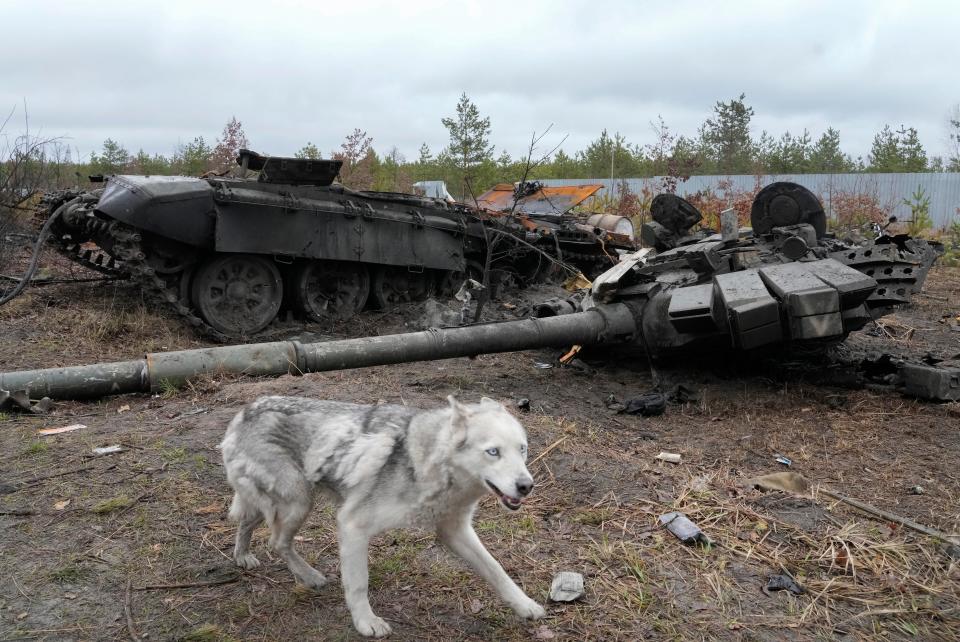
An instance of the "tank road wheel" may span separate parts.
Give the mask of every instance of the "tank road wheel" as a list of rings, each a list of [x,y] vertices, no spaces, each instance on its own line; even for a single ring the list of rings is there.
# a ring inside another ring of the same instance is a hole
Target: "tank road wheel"
[[[427,298],[431,292],[432,279],[428,271],[412,272],[403,267],[393,266],[382,266],[373,273],[371,288],[371,295],[373,303],[380,309],[390,308],[398,304],[416,301],[421,301]]]
[[[263,329],[276,317],[281,305],[283,294],[281,275],[272,261],[260,256],[240,254],[214,255],[197,266],[193,276],[191,288],[191,301],[204,320],[220,332],[235,337],[250,335]]]
[[[367,268],[364,264],[333,261],[314,260],[301,264],[294,277],[294,294],[298,308],[312,320],[323,323],[348,319],[361,310],[366,302],[370,289],[370,276]]]

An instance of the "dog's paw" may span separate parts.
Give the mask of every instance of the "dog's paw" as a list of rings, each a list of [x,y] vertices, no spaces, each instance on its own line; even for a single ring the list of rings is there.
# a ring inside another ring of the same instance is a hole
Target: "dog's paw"
[[[361,635],[371,637],[383,637],[391,633],[391,627],[386,621],[379,617],[372,615],[368,618],[355,620],[354,623],[356,629]]]
[[[246,570],[252,570],[260,567],[260,561],[252,554],[248,553],[243,555],[235,556],[234,560],[237,566]]]
[[[518,616],[527,619],[540,619],[546,615],[545,609],[539,604],[528,597],[526,600],[512,606],[513,609]]]
[[[327,584],[328,580],[319,572],[313,569],[311,569],[313,573],[305,577],[298,577],[297,579],[306,587],[315,590],[319,590]]]

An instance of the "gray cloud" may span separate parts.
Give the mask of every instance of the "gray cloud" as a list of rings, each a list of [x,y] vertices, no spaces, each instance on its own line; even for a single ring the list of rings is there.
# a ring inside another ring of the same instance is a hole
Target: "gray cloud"
[[[652,142],[650,123],[659,113],[676,132],[692,136],[715,102],[744,93],[756,112],[755,133],[810,130],[817,137],[829,124],[840,130],[846,152],[866,156],[873,136],[884,124],[916,126],[930,154],[942,154],[946,112],[960,100],[956,63],[960,58],[960,7],[953,2],[903,3],[892,1],[705,4],[685,1],[658,4],[593,2],[549,3],[466,2],[344,3],[123,3],[106,1],[91,5],[14,0],[3,7],[6,61],[0,69],[0,107],[28,102],[31,124],[49,135],[64,135],[85,156],[110,136],[129,148],[169,154],[178,144],[201,134],[211,142],[233,114],[241,120],[255,149],[288,155],[310,140],[328,154],[355,126],[367,130],[381,152],[395,145],[410,158],[425,141],[437,152],[447,140],[439,119],[451,113],[461,91],[466,91],[493,123],[493,143],[517,157],[524,152],[530,133],[554,122],[554,143],[568,133],[567,151],[583,147],[604,128],[623,133],[632,143]]]

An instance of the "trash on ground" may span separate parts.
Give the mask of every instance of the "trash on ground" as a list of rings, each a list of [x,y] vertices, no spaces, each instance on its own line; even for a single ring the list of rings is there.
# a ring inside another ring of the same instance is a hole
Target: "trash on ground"
[[[522,398],[517,400],[516,405],[519,410],[524,411],[530,411],[530,400],[527,398]]]
[[[92,451],[94,455],[104,455],[117,453],[124,451],[121,445],[109,445],[111,446],[97,447],[93,448]]]
[[[123,405],[117,409],[117,414],[122,414],[122,413],[130,410],[130,405],[126,404]]]
[[[65,509],[71,502],[70,498],[65,500],[58,501],[53,504],[54,510],[60,511]]]
[[[552,601],[557,602],[570,602],[578,599],[584,595],[584,578],[582,574],[576,572],[564,571],[556,574],[553,579],[550,590],[549,596]]]
[[[924,495],[924,490],[923,486],[919,485],[914,485],[909,490],[910,495]]]
[[[677,464],[681,463],[681,454],[675,453],[671,453],[662,451],[654,458],[670,463]]]
[[[624,408],[618,412],[625,414],[638,415],[646,417],[662,415],[665,411],[666,407],[666,398],[662,393],[656,392],[649,392],[628,400],[623,404]]]
[[[766,585],[762,590],[768,595],[774,591],[787,590],[796,595],[803,594],[805,591],[794,579],[787,575],[783,574],[770,576]]]
[[[549,363],[541,362],[534,362],[534,367],[538,369],[550,369],[554,367],[554,365]]]
[[[86,428],[86,425],[77,423],[61,427],[51,427],[37,430],[37,434],[47,436],[60,434]]]
[[[800,494],[808,493],[810,485],[807,479],[800,474],[792,472],[779,472],[761,476],[749,480],[748,485],[764,491],[776,490]]]
[[[580,345],[573,345],[568,352],[561,356],[559,360],[561,364],[566,364],[572,360],[580,351],[583,347]]]
[[[701,543],[703,545],[707,546],[712,544],[711,540],[684,514],[679,512],[670,512],[659,517],[659,523],[663,526],[685,544]]]
[[[666,395],[667,401],[673,404],[681,405],[687,403],[695,403],[701,400],[701,393],[695,389],[682,384],[676,384]]]
[[[789,467],[793,463],[791,459],[778,453],[775,457],[775,461],[779,463]]]

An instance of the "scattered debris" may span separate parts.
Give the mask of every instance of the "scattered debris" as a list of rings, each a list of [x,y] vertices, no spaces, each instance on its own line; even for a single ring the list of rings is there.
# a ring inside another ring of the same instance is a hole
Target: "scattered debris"
[[[783,590],[787,590],[796,595],[801,595],[806,591],[791,577],[784,574],[770,576],[766,585],[762,591],[769,596],[771,592]]]
[[[678,383],[666,395],[667,401],[673,404],[680,405],[687,403],[695,403],[701,401],[701,395],[698,391],[683,384]]]
[[[671,453],[662,451],[654,458],[670,463],[677,464],[681,463],[681,454],[675,453]]]
[[[98,456],[112,454],[116,453],[123,452],[122,446],[118,444],[119,445],[113,445],[101,447],[96,447],[92,449],[93,454]]]
[[[914,485],[909,490],[910,495],[924,495],[924,490],[923,486],[919,485]]]
[[[692,544],[699,543],[705,546],[711,546],[712,542],[685,514],[678,512],[670,512],[659,517],[659,523],[685,544]]]
[[[526,412],[530,410],[530,400],[527,398],[522,398],[516,401],[516,405],[518,410]]]
[[[628,400],[623,404],[623,409],[618,411],[619,414],[625,414],[638,415],[646,417],[657,416],[661,415],[665,412],[666,406],[666,397],[662,393],[656,392],[649,392]]]
[[[559,360],[561,364],[567,364],[582,350],[582,345],[573,345],[568,352],[561,356]]]
[[[123,405],[117,409],[117,414],[122,414],[122,413],[130,410],[130,405],[126,404]]]
[[[550,590],[549,596],[552,601],[557,602],[571,602],[576,600],[583,596],[584,592],[584,578],[582,574],[576,572],[564,571],[556,574],[553,579]]]
[[[70,498],[65,500],[58,501],[53,504],[54,510],[60,511],[65,509],[71,502]]]
[[[48,397],[44,397],[38,401],[32,402],[25,390],[19,390],[9,391],[0,389],[0,410],[8,407],[12,409],[22,410],[36,414],[47,414],[53,407],[53,400]]]
[[[550,369],[554,367],[554,365],[549,363],[541,362],[534,362],[534,367],[538,369]]]
[[[533,635],[534,639],[541,640],[551,640],[556,638],[556,634],[548,627],[545,625],[539,625],[534,631]]]
[[[74,431],[86,428],[88,426],[78,423],[60,427],[51,427],[37,430],[37,434],[47,436],[60,434]]]
[[[777,473],[769,474],[749,480],[748,485],[764,491],[776,490],[799,494],[804,494],[808,492],[810,488],[809,483],[802,475],[792,472],[779,472]]]
[[[790,467],[793,463],[791,459],[778,453],[775,457],[775,461],[788,467]]]

